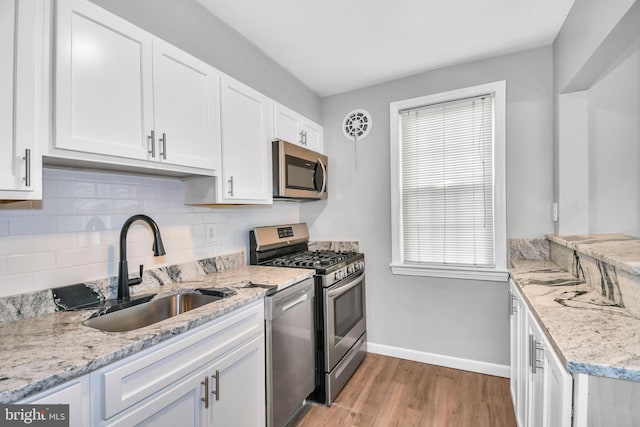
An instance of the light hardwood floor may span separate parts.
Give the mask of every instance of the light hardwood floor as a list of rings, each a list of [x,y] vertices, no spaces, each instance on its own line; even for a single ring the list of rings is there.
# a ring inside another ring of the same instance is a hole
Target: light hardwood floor
[[[508,379],[463,371],[373,354],[369,354],[331,407],[314,404],[306,409],[306,414],[296,423],[296,427],[385,427],[389,426],[408,427],[412,426],[429,427],[451,426],[460,427],[486,427],[516,426],[510,395]]]

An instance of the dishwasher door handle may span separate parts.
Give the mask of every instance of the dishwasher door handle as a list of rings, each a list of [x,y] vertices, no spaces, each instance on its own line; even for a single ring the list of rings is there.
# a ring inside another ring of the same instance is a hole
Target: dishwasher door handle
[[[294,307],[295,306],[308,300],[308,296],[306,293],[290,303],[283,306],[282,308],[282,312],[284,312]]]

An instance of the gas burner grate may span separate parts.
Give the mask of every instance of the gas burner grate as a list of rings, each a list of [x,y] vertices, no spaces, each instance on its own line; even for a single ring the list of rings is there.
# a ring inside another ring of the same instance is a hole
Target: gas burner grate
[[[312,268],[324,268],[339,264],[357,255],[357,252],[351,251],[339,252],[327,250],[320,251],[306,251],[272,259],[262,265],[278,266],[285,267]]]

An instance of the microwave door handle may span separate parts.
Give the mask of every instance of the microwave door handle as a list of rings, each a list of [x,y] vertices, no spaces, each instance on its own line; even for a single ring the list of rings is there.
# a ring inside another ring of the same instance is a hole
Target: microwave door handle
[[[363,274],[359,275],[357,279],[349,283],[340,286],[336,288],[330,289],[327,293],[327,297],[331,298],[335,297],[337,295],[342,294],[363,282],[364,276]]]
[[[322,162],[323,161],[319,158],[318,157],[318,162],[320,165],[322,169],[323,173],[323,181],[321,189],[319,192],[321,194],[325,191],[327,178],[326,169]]]

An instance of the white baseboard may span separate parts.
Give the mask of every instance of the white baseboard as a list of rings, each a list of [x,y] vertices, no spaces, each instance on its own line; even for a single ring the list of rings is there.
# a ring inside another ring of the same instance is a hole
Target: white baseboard
[[[510,378],[510,366],[496,364],[469,359],[465,359],[449,356],[431,353],[374,343],[367,342],[367,352],[419,362],[479,373],[507,378]]]

